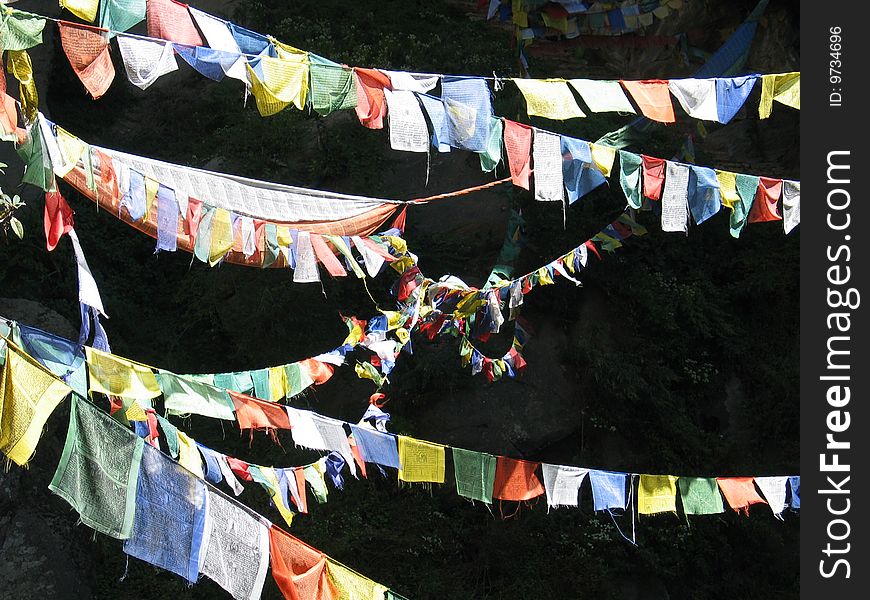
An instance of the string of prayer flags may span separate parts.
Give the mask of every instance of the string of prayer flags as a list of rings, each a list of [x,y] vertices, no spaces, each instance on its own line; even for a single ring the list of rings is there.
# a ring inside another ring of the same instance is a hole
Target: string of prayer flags
[[[94,22],[97,14],[98,6],[100,0],[60,0],[60,6],[66,9],[78,17],[89,22]]]
[[[389,76],[375,69],[353,68],[353,79],[356,89],[357,100],[355,110],[361,125],[370,129],[382,129],[387,109],[384,89],[393,89]]]
[[[744,77],[720,78],[715,78],[716,90],[717,114],[717,120],[721,123],[726,124],[730,122],[743,106],[754,88],[757,78],[756,76],[742,76]]]
[[[511,80],[516,84],[526,101],[528,116],[538,116],[555,120],[562,120],[586,116],[577,104],[566,82],[560,79],[548,79],[544,80],[515,78]]]
[[[530,163],[533,131],[531,127],[510,120],[504,119],[504,145],[507,155],[510,174],[513,185],[529,190],[531,167]]]
[[[783,223],[785,233],[788,234],[800,223],[800,181],[783,180],[782,195]]]
[[[381,600],[387,592],[387,588],[380,584],[327,557],[327,572],[338,593],[338,599]]]
[[[257,515],[245,507],[229,499],[209,486],[207,493],[207,510],[205,519],[200,572],[216,583],[236,600],[256,600],[260,598],[270,560],[270,527]]]
[[[685,477],[680,477],[677,482],[679,486],[683,510],[686,515],[692,514],[697,515],[718,514],[724,512],[724,508],[721,495],[715,478]]]
[[[269,528],[269,545],[272,576],[284,597],[293,600],[331,600],[339,597],[339,593],[326,571],[327,560],[326,556],[277,527],[273,525]]]
[[[149,0],[100,0],[99,21],[99,26],[104,29],[107,29],[110,38],[117,32],[123,32],[128,30],[146,18],[146,2]]]
[[[490,454],[477,452],[453,447],[452,452],[453,465],[457,492],[461,496],[488,504],[492,504],[493,490],[496,474],[496,457]]]
[[[313,109],[322,117],[338,110],[355,108],[358,101],[354,75],[351,69],[309,52],[310,90],[309,98]]]
[[[542,463],[542,472],[546,494],[548,508],[557,508],[561,506],[579,507],[579,497],[580,489],[590,470],[585,468]]]
[[[764,499],[759,496],[756,490],[752,477],[741,477],[723,478],[719,477],[717,482],[722,493],[730,506],[739,514],[742,510],[747,517],[749,514],[749,506],[756,503],[766,503]]]
[[[639,478],[637,508],[639,514],[652,514],[664,512],[671,512],[676,513],[676,487],[677,477],[669,475],[651,475],[641,474]]]
[[[632,114],[637,114],[618,81],[579,79],[573,79],[568,82],[578,93],[592,112],[616,112]]]
[[[392,91],[384,89],[385,98],[388,109],[389,123],[389,136],[391,149],[412,152],[428,152],[430,140],[428,128],[420,104],[413,92],[400,90]]]
[[[770,74],[761,76],[762,82],[761,98],[759,105],[759,118],[764,119],[769,117],[772,111],[772,102],[776,101],[793,108],[800,110],[800,73],[787,73],[785,74]]]
[[[625,80],[619,80],[632,97],[644,116],[652,120],[665,123],[672,123],[676,121],[669,92],[668,81],[658,80],[641,80],[637,81]]]
[[[0,450],[13,462],[20,466],[25,466],[33,455],[45,424],[56,407],[72,390],[68,386],[48,372],[27,354],[20,352],[17,346],[11,342],[6,341],[0,351],[5,357],[0,378]]]
[[[50,490],[63,498],[78,512],[82,521],[91,528],[116,539],[128,539],[132,533],[139,474],[144,442],[105,413],[86,401],[72,396],[71,401],[69,428],[59,465],[49,486]]]
[[[444,483],[445,479],[445,449],[443,445],[418,440],[405,436],[399,435],[398,440],[398,450],[400,465],[398,475],[399,481],[412,482],[421,482]]]
[[[450,146],[478,152],[486,151],[490,125],[493,114],[490,91],[485,80],[480,78],[467,78],[446,77],[442,79],[442,100],[444,104],[448,127],[448,142]]]
[[[787,483],[788,477],[784,476],[772,476],[768,477],[754,477],[755,483],[776,517],[782,520],[781,514],[787,506],[786,496],[787,494]]]
[[[759,177],[755,199],[748,214],[748,222],[750,223],[783,220],[779,207],[779,201],[782,191],[783,183],[781,179],[775,179],[764,177]]]
[[[563,166],[560,136],[540,130],[536,130],[533,137],[532,158],[534,166],[534,195],[536,201],[562,201],[564,197]]]
[[[131,537],[124,542],[124,553],[181,576],[191,584],[196,583],[199,573],[200,556],[205,526],[207,493],[205,483],[169,459],[155,448],[145,444],[143,451],[136,495],[136,509]]]
[[[173,0],[147,0],[146,6],[147,28],[149,37],[162,39],[173,42],[193,46],[203,46],[204,43],[193,21],[187,5]]]
[[[499,456],[496,463],[495,479],[493,485],[492,496],[501,500],[516,501],[523,501],[532,499],[545,493],[545,489],[536,474],[539,463]]]
[[[120,35],[117,39],[124,66],[128,79],[132,84],[141,89],[147,89],[161,76],[177,70],[178,66],[172,42],[150,40]],[[133,220],[139,220],[135,216]]]
[[[685,112],[690,116],[697,119],[709,121],[719,121],[719,112],[717,102],[717,88],[715,79],[671,79],[668,83],[668,87],[671,94],[676,97]]]
[[[588,475],[592,490],[594,510],[598,511],[616,509],[620,509],[624,510],[627,506],[627,501],[626,490],[628,478],[628,474],[624,473],[590,470]]]
[[[19,51],[26,50],[42,43],[42,34],[46,21],[34,15],[15,10],[9,10],[5,5],[0,10],[0,51],[4,50]],[[5,89],[1,91],[5,93]]]

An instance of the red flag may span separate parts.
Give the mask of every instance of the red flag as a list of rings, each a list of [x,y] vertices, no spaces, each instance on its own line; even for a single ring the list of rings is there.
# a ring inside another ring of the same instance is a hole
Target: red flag
[[[108,89],[114,79],[115,71],[108,48],[108,40],[103,30],[91,27],[63,21],[59,21],[58,26],[63,49],[74,71],[90,94],[96,99],[100,98]]]
[[[505,119],[503,135],[505,147],[507,151],[508,160],[512,183],[527,190],[529,189],[530,166],[530,157],[532,141],[532,131],[531,127]]]
[[[60,192],[48,192],[45,196],[44,226],[47,245],[47,249],[51,251],[56,247],[63,235],[73,229],[74,225],[73,212]]]

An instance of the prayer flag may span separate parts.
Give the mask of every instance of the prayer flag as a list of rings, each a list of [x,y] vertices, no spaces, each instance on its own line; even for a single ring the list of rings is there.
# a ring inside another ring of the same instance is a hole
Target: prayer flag
[[[638,494],[638,514],[653,514],[663,512],[676,512],[676,487],[677,477],[669,475],[649,475],[641,474],[639,479]]]
[[[626,485],[628,478],[628,474],[624,473],[589,470],[589,478],[593,494],[594,510],[626,509],[627,504],[626,489]]]
[[[528,116],[538,116],[550,119],[561,120],[586,116],[577,104],[566,82],[560,79],[525,79],[515,78],[511,80],[516,84],[526,101]]]
[[[100,0],[100,17],[99,24],[101,28],[110,30],[108,34],[110,37],[114,36],[114,32],[124,32],[131,28],[146,18],[146,0]]]
[[[258,515],[239,503],[229,499],[221,493],[209,488],[203,539],[207,541],[201,554],[202,562],[200,572],[214,581],[236,600],[256,600],[260,598],[270,560],[270,541],[269,528]]]
[[[397,469],[401,467],[395,435],[378,431],[367,426],[350,424],[352,434],[361,457],[363,461]]]
[[[663,191],[661,197],[661,221],[662,231],[669,232],[687,232],[689,219],[688,190],[690,169],[688,165],[666,161],[666,174]]]
[[[355,109],[358,118],[363,126],[372,129],[383,129],[383,119],[387,111],[384,89],[391,89],[390,77],[375,69],[353,68],[353,78],[356,88],[357,101]]]
[[[339,64],[314,54],[309,54],[310,68],[310,99],[313,109],[319,114],[324,116],[338,110],[354,108],[357,106],[357,94],[352,70],[348,67]]]
[[[800,72],[794,73],[761,75],[762,87],[759,109],[759,118],[764,119],[769,117],[772,111],[772,104],[774,100],[796,109],[800,110]]]
[[[786,498],[788,477],[784,476],[775,476],[771,477],[755,477],[754,480],[775,516],[782,519],[781,513],[787,506]]]
[[[192,7],[188,7],[191,15],[198,28],[207,41],[210,48],[235,56],[235,60],[230,64],[221,63],[220,65],[226,76],[242,81],[249,89],[251,84],[246,65],[246,57],[241,54],[241,50],[227,22]]]
[[[89,381],[89,391],[107,395],[111,395],[140,400],[148,400],[161,394],[160,387],[154,374],[151,369],[145,366],[111,354],[100,351],[90,347],[85,347],[88,365]]]
[[[141,467],[136,495],[136,507],[132,533],[123,545],[125,553],[184,577],[190,584],[197,582],[205,523],[207,495],[205,483],[152,447],[146,444],[142,453]]]
[[[719,212],[722,203],[720,198],[719,185],[716,172],[712,169],[692,165],[690,168],[688,190],[688,201],[691,213],[696,223],[700,224]]]
[[[398,451],[401,465],[398,474],[399,480],[409,482],[426,482],[445,483],[445,449],[443,445],[431,443],[400,435],[398,439]]]
[[[414,93],[409,91],[392,91],[384,89],[389,118],[389,136],[391,148],[395,150],[414,152],[428,152],[429,144],[429,131],[419,103]]]
[[[42,33],[46,20],[35,15],[30,14],[15,10],[4,10],[0,11],[0,51],[5,50],[19,51],[28,49],[42,43]],[[6,93],[5,87],[0,92]]]
[[[45,194],[44,227],[47,245],[47,249],[51,251],[55,248],[64,234],[69,232],[74,226],[73,212],[64,198],[59,192],[49,192]]]
[[[652,200],[660,200],[664,181],[665,169],[665,160],[644,155],[641,155],[643,170],[643,195]]]
[[[534,196],[537,201],[562,201],[564,197],[564,188],[562,162],[561,139],[559,135],[536,129],[533,137],[532,156],[534,167]]]
[[[480,158],[481,168],[484,172],[490,172],[494,171],[502,159],[503,137],[503,123],[501,119],[496,117],[492,117],[489,138],[486,148],[484,152],[479,153]],[[438,105],[444,107],[440,103]]]
[[[270,557],[272,574],[279,589],[287,600],[331,600],[339,598],[339,593],[326,571],[326,556],[272,524],[269,530]]]
[[[748,214],[748,223],[782,220],[782,216],[779,207],[779,201],[782,191],[783,183],[781,179],[775,179],[764,177],[759,177],[758,182],[758,186],[755,199]]]
[[[715,78],[716,87],[717,119],[720,123],[729,123],[742,107],[746,101],[753,89],[757,78],[754,74],[749,76],[726,78]]]
[[[457,493],[462,496],[489,504],[492,502],[496,468],[496,457],[490,454],[471,451],[453,447],[452,451],[453,463]]]
[[[685,514],[701,515],[708,514],[716,514],[724,512],[724,508],[721,495],[715,478],[679,477],[678,482],[683,508]]]
[[[783,217],[784,233],[789,234],[800,222],[800,181],[783,180],[782,197]]]
[[[280,58],[262,56],[248,60],[248,70],[252,85],[252,90],[261,116],[272,116],[292,104],[299,110],[303,109],[307,95],[309,67],[307,53],[297,53],[283,52]]]
[[[194,24],[187,5],[173,0],[147,0],[146,9],[148,36],[191,46],[203,46],[204,43]]]
[[[540,463],[499,456],[497,460],[492,494],[494,498],[512,501],[518,501],[529,500],[541,495],[545,492],[543,485],[535,473]]]
[[[517,186],[529,190],[530,165],[532,138],[532,128],[528,126],[505,119],[504,124],[504,144],[507,154],[509,167],[512,183]]]
[[[351,600],[382,600],[387,591],[386,587],[370,579],[327,557],[327,573],[338,593],[338,598]]]
[[[621,150],[619,151],[620,163],[620,184],[630,207],[637,209],[641,208],[642,203],[642,188],[641,184],[642,160],[642,156]]]
[[[571,506],[575,507],[579,505],[579,494],[583,481],[589,473],[589,469],[570,466],[548,464],[544,463],[542,467],[542,471],[548,506],[554,508],[561,506]]]
[[[70,412],[70,422],[62,455],[49,489],[66,500],[79,514],[83,523],[106,535],[118,539],[129,539],[133,526],[138,481],[144,441],[89,402],[72,396]]]
[[[561,141],[563,180],[566,188],[569,204],[574,202],[605,182],[605,177],[598,169],[592,167],[593,159],[590,144],[586,141],[565,136],[561,136]]]
[[[284,407],[275,403],[261,401],[246,395],[227,390],[233,402],[240,429],[273,430],[281,429],[290,430],[290,423]]]
[[[630,94],[640,109],[643,115],[652,120],[667,123],[676,122],[668,88],[668,81],[658,80],[643,80],[637,81],[621,80],[622,84]]]
[[[749,511],[749,505],[757,503],[766,503],[764,499],[759,496],[755,488],[752,477],[737,477],[733,478],[717,478],[717,482],[722,492],[732,509],[739,513],[742,510],[748,517]]]
[[[579,94],[592,112],[618,112],[636,114],[634,107],[630,103],[618,81],[611,81],[580,79],[573,79],[568,82]]]
[[[715,79],[690,79],[671,79],[668,84],[669,91],[676,97],[682,107],[688,115],[694,118],[709,121],[718,121],[717,92]]]
[[[491,102],[491,93],[485,80],[480,78],[443,77],[442,82],[442,100],[444,104],[448,127],[448,142],[450,146],[478,152],[485,151],[493,112]]]
[[[93,23],[96,18],[99,0],[60,0],[60,6],[68,10],[75,15],[84,20]]]
[[[1,350],[5,355],[0,382],[0,450],[11,460],[20,466],[25,466],[33,455],[45,424],[55,408],[72,390],[55,376],[48,372],[32,358],[22,352],[12,343],[7,343]]]
[[[740,201],[734,205],[730,220],[730,232],[733,237],[738,238],[747,222],[747,218],[751,211],[759,185],[760,178],[756,176],[741,174],[737,174],[735,178],[736,191]]]
[[[182,415],[197,414],[208,417],[234,421],[235,417],[233,403],[225,390],[205,383],[164,371],[160,371],[157,376],[161,390],[164,396],[164,406],[168,414]]]
[[[141,89],[146,89],[151,85],[161,76],[178,69],[173,46],[170,42],[141,39],[120,35],[117,39],[128,80]]]

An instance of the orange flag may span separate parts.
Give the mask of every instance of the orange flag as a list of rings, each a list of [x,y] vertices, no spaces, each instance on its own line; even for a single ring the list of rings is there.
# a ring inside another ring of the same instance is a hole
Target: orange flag
[[[529,191],[530,163],[530,156],[532,141],[532,131],[531,127],[505,119],[503,132],[504,144],[507,154],[512,183]]]
[[[757,503],[767,503],[757,492],[753,481],[754,477],[735,477],[731,478],[716,478],[720,489],[731,507],[737,512],[743,511],[748,517],[749,511],[749,505]]]
[[[637,81],[621,80],[622,84],[630,94],[640,109],[643,115],[653,120],[666,123],[675,123],[675,117],[667,80],[643,80]]]
[[[384,88],[392,90],[392,85],[389,76],[375,69],[354,68],[353,73],[356,85],[357,100],[356,113],[362,125],[371,129],[382,129],[384,116],[387,112]]]
[[[205,45],[192,19],[187,5],[173,0],[148,0],[146,7],[147,28],[148,36],[187,45],[198,46]]]
[[[108,89],[114,79],[115,71],[108,48],[108,38],[104,35],[104,31],[96,28],[63,21],[59,21],[58,26],[63,49],[74,71],[90,94],[96,99],[100,98]]]
[[[260,401],[254,398],[231,390],[227,390],[233,402],[240,429],[274,430],[278,429],[291,430],[289,418],[283,406],[276,403]]]
[[[273,524],[269,529],[271,569],[277,586],[287,600],[331,600],[339,598],[339,594],[329,577],[326,569],[327,557]]]
[[[535,472],[540,463],[518,460],[500,456],[497,459],[495,477],[493,487],[493,497],[504,500],[517,501],[529,500],[541,495],[545,492],[543,485]]]
[[[782,221],[782,216],[779,204],[783,183],[781,179],[775,179],[764,177],[760,177],[754,201],[747,219],[749,223],[772,221]]]

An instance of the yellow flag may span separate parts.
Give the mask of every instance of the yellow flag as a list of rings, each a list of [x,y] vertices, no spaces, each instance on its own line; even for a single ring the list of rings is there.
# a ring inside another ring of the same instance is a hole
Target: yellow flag
[[[211,236],[209,254],[209,265],[213,266],[218,263],[233,246],[233,232],[230,212],[222,208],[216,208],[212,221]]]
[[[759,118],[764,119],[769,117],[772,111],[772,104],[774,100],[793,108],[800,109],[800,72],[781,74],[770,74],[762,76],[762,88],[759,106]]]
[[[29,56],[26,51],[12,51],[8,51],[7,68],[19,82],[19,93],[23,111],[27,121],[31,122],[35,120],[38,114],[38,95],[35,82],[33,77],[32,64]]]
[[[89,377],[89,391],[133,399],[147,400],[158,396],[162,393],[157,380],[151,369],[146,366],[85,346]]]
[[[11,460],[20,466],[25,466],[34,453],[45,423],[55,408],[72,390],[57,378],[46,371],[37,363],[11,343],[7,343],[5,363],[0,376],[0,450]]]
[[[616,150],[611,147],[592,143],[590,145],[593,162],[604,175],[605,177],[609,177],[615,160]]]
[[[76,166],[77,162],[81,159],[87,148],[85,143],[62,128],[57,126],[57,142],[64,160],[63,165],[54,165],[55,173],[60,177],[64,177]]]
[[[145,175],[144,180],[145,186],[146,208],[144,218],[147,221],[150,215],[153,204],[159,190],[159,183]]]
[[[286,372],[283,366],[279,366],[277,367],[270,367],[268,370],[270,394],[270,400],[275,401],[285,398],[287,393],[286,378]]]
[[[147,414],[144,409],[137,401],[133,400],[128,407],[125,412],[125,418],[129,421],[147,421]]]
[[[264,56],[256,59],[259,63],[263,75],[262,80],[255,70],[248,63],[247,67],[252,84],[252,93],[255,98],[259,112],[263,116],[268,116],[276,114],[291,104],[301,110],[304,106],[307,94],[309,67],[308,53],[299,54],[279,49],[280,58],[276,58]]]
[[[528,114],[556,120],[562,120],[586,116],[577,104],[572,93],[565,80],[559,79],[527,79],[515,78],[511,80],[516,84],[526,100]]]
[[[280,251],[285,257],[285,262],[289,265],[290,246],[293,244],[292,237],[289,227],[284,225],[276,225],[276,237],[278,246]]]
[[[721,203],[733,211],[738,202],[740,202],[740,198],[736,188],[736,174],[731,172],[716,170],[716,173],[720,188]]]
[[[677,477],[669,475],[647,475],[641,474],[638,491],[638,514],[651,514],[663,512],[676,512],[676,485]]]
[[[383,600],[388,588],[327,557],[327,572],[338,593],[338,600]]]
[[[69,11],[80,18],[89,22],[94,22],[96,17],[99,3],[99,0],[60,0],[60,6],[67,9]]]
[[[178,459],[178,463],[199,478],[204,480],[204,475],[201,456],[196,446],[195,441],[183,432],[177,431],[179,454]]]
[[[277,475],[272,467],[266,467],[260,466],[259,471],[268,482],[267,490],[276,507],[288,526],[291,526],[294,515],[293,511],[285,504],[280,490],[280,486]]]
[[[398,475],[399,480],[410,482],[424,482],[445,483],[445,449],[443,445],[431,443],[400,435],[398,439],[398,449],[400,464]]]

